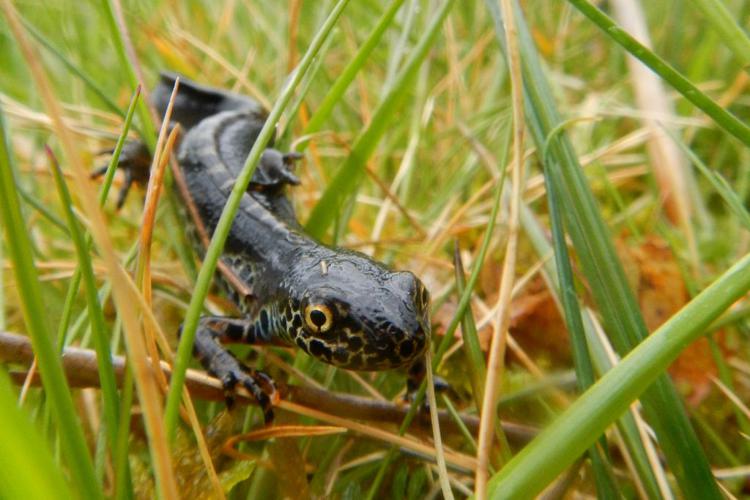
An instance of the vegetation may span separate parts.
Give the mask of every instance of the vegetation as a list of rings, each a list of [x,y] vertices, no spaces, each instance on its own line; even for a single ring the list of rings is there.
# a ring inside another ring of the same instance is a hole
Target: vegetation
[[[610,1],[606,12],[587,1],[342,0],[270,2],[79,2],[51,0],[43,5],[3,0],[0,27],[0,217],[3,233],[0,252],[0,496],[248,498],[268,497],[405,498],[464,496],[516,498],[577,493],[608,498],[713,498],[748,495],[750,367],[747,360],[750,272],[748,40],[745,30],[750,4],[742,0]],[[217,380],[188,370],[197,318],[206,311],[235,311],[211,281],[229,224],[261,150],[252,151],[203,264],[194,260],[177,213],[177,199],[157,181],[132,192],[121,210],[115,210],[115,192],[124,180],[113,169],[125,138],[142,138],[157,155],[154,168],[164,170],[177,133],[168,134],[143,98],[162,69],[176,70],[195,81],[251,95],[271,111],[266,136],[276,133],[279,149],[305,152],[292,195],[306,230],[325,241],[362,251],[398,269],[412,269],[432,293],[432,367],[451,387],[437,397],[423,385],[410,406],[404,402],[404,375],[398,372],[352,373],[317,362],[296,349],[236,347],[232,350],[289,387],[268,430],[250,398],[228,412]],[[91,183],[88,172],[109,163],[104,183]],[[155,364],[156,358],[174,366],[171,384]],[[434,422],[440,413],[439,429],[421,409],[426,396]],[[51,473],[29,475],[30,465]]]

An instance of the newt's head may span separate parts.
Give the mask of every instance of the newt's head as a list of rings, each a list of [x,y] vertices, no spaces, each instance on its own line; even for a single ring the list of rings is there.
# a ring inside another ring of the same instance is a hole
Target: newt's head
[[[287,332],[297,345],[314,357],[331,364],[352,370],[382,370],[408,365],[423,354],[430,334],[429,311],[429,293],[419,279],[409,271],[393,272],[363,255],[353,252],[335,253],[335,258],[319,260],[317,266],[306,267],[298,277],[300,294],[292,297],[284,309]]]

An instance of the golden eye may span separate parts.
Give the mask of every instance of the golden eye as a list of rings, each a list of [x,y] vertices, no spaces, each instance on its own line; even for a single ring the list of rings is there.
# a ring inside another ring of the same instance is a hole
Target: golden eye
[[[315,332],[325,333],[333,326],[333,314],[329,307],[323,304],[310,304],[305,309],[305,321],[308,327]]]

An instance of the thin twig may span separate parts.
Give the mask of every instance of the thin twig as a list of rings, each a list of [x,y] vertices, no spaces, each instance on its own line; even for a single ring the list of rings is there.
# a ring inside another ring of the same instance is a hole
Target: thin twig
[[[387,401],[381,401],[309,387],[291,385],[279,386],[284,398],[301,405],[344,418],[387,423],[401,423],[409,409],[407,405],[401,405]],[[92,350],[73,347],[66,347],[63,353],[63,365],[69,385],[76,388],[99,387],[99,375],[96,360],[96,353]],[[34,355],[31,343],[27,336],[0,331],[0,362],[24,364],[32,363]],[[186,383],[191,395],[199,399],[224,402],[225,396],[221,381],[197,370],[188,370]],[[503,428],[514,446],[522,446],[531,440],[537,433],[536,429],[524,425],[504,422]],[[450,413],[443,410],[438,413],[441,428],[451,432],[460,432]],[[124,377],[125,359],[121,356],[113,356],[112,361],[118,386],[122,384]],[[463,414],[460,419],[473,434],[477,432],[479,421],[475,416]],[[243,390],[238,390],[236,404],[256,404],[255,399]],[[414,419],[414,426],[426,428],[430,425],[428,415],[421,415]],[[12,372],[11,376],[15,383],[22,384],[26,372]],[[169,376],[171,367],[163,361],[160,368]],[[32,381],[32,385],[39,385],[40,381],[37,375]]]

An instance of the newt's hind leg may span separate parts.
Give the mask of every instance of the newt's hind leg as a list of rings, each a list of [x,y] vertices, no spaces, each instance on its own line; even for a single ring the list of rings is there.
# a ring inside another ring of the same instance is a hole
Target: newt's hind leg
[[[263,372],[246,366],[242,363],[230,352],[223,347],[223,343],[241,342],[251,344],[264,343],[262,337],[256,335],[254,322],[250,319],[207,316],[200,319],[193,348],[194,355],[208,372],[221,380],[225,390],[227,406],[231,407],[234,402],[234,390],[238,383],[247,389],[255,398],[263,411],[265,422],[270,423],[273,419],[273,405],[278,402],[279,396],[272,378]]]

